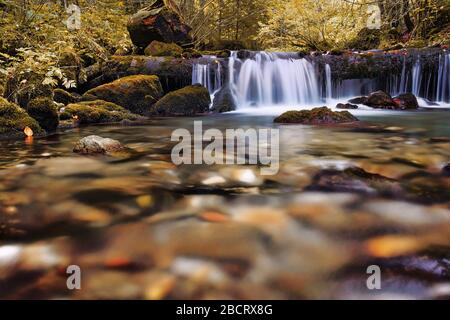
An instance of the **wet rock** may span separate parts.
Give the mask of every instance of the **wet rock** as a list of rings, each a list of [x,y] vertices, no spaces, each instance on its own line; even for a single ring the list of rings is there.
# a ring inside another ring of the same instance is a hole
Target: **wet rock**
[[[95,135],[91,135],[84,138],[77,142],[72,152],[84,154],[102,154],[121,151],[125,149],[125,148],[119,141],[108,138],[103,138]]]
[[[8,138],[12,138],[25,137],[23,130],[27,127],[31,128],[35,135],[44,133],[38,122],[27,114],[26,111],[21,108],[17,105],[9,102],[4,98],[0,97],[0,137]]]
[[[315,190],[339,192],[352,192],[366,194],[398,195],[404,193],[399,183],[394,180],[387,178],[377,174],[372,174],[356,167],[351,167],[342,171],[327,169],[320,172],[315,176],[311,185],[306,188],[309,190]]]
[[[443,175],[446,176],[450,176],[450,164],[447,164],[447,165],[443,167],[442,172]]]
[[[148,75],[154,75],[158,76],[165,92],[176,90],[191,84],[192,80],[192,65],[194,60],[170,57],[156,57],[129,55],[131,56],[113,56],[98,68],[97,72],[93,72],[87,81],[86,87],[90,89],[126,76],[139,74]]]
[[[377,91],[372,93],[367,97],[367,101],[364,104],[374,108],[394,109],[398,106],[397,105],[389,94],[385,92],[381,91]]]
[[[367,100],[367,97],[366,96],[362,96],[360,97],[356,97],[349,100],[348,101],[349,103],[354,104],[366,104]]]
[[[250,58],[252,54],[252,52],[247,50],[239,50],[237,53],[237,57],[242,60]]]
[[[93,101],[80,102],[75,104],[70,104],[65,107],[61,108],[60,120],[68,120],[72,119],[79,124],[104,123],[120,122],[124,120],[129,121],[134,121],[139,119],[139,117],[122,107],[113,103],[101,100],[97,100]]]
[[[81,97],[75,94],[71,93],[59,88],[58,88],[54,90],[53,91],[53,100],[58,103],[61,103],[65,105],[72,103],[74,103],[80,101]]]
[[[336,108],[339,109],[357,109],[358,107],[359,106],[350,103],[342,104],[344,103],[340,103],[336,105]]]
[[[144,52],[146,56],[163,56],[180,57],[183,52],[183,50],[181,47],[174,43],[166,43],[158,41],[154,40],[156,41],[152,41],[145,49]]]
[[[397,104],[398,108],[403,110],[406,109],[418,109],[419,107],[417,99],[412,93],[405,93],[397,96],[393,98],[394,102]]]
[[[152,4],[141,10],[132,16],[129,21],[127,27],[133,44],[141,48],[147,47],[151,42],[155,40],[168,43],[175,43],[181,45],[189,44],[192,40],[189,34],[191,28],[184,23],[183,22],[179,13],[179,10],[172,1],[168,2],[161,0],[155,0]]]
[[[357,121],[359,120],[347,111],[335,112],[326,107],[322,107],[320,108],[315,108],[311,110],[291,111],[286,112],[281,115],[274,120],[275,123],[289,123],[310,124],[314,125],[321,124],[331,124],[351,122]]]
[[[134,76],[128,76],[100,86],[86,92],[83,96],[83,101],[103,100],[117,104],[129,110],[134,113],[142,114],[148,111],[152,105],[162,97],[163,91],[158,77],[151,75],[136,75]]]
[[[48,132],[51,132],[57,129],[59,123],[59,119],[55,104],[50,98],[37,98],[30,101],[27,107],[27,113],[37,121],[41,127]]]
[[[188,86],[178,90],[169,93],[161,99],[150,109],[150,113],[155,115],[172,116],[190,116],[204,113],[209,111],[209,106],[211,102],[209,93],[207,89],[198,84],[196,85]]]
[[[221,113],[223,112],[227,112],[236,110],[236,104],[232,95],[231,90],[228,85],[225,85],[215,94],[212,106],[212,111]]]

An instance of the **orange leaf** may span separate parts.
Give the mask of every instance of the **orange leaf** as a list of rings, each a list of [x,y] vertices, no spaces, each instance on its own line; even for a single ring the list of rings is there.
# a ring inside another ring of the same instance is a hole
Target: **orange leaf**
[[[30,137],[34,135],[32,134],[34,134],[32,129],[30,127],[26,126],[23,131],[27,137]]]

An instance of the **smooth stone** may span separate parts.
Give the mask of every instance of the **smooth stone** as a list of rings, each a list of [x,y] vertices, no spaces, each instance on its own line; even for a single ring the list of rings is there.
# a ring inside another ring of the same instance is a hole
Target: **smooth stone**
[[[82,140],[78,141],[73,150],[73,152],[83,154],[102,154],[114,152],[123,151],[125,148],[119,141],[108,138],[104,138],[95,135],[91,135],[81,139]]]

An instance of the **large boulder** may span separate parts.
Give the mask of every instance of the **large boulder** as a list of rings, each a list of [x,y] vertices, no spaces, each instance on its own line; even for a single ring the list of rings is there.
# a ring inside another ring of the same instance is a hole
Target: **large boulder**
[[[58,103],[61,103],[65,105],[72,103],[78,102],[79,101],[81,97],[79,95],[71,93],[59,88],[53,90],[53,100]]]
[[[338,103],[336,106],[337,109],[358,109],[358,106],[354,104],[348,103]]]
[[[84,101],[104,100],[121,106],[129,110],[134,113],[141,114],[148,112],[151,106],[163,96],[163,90],[158,77],[153,75],[135,75],[118,79],[112,82],[97,87],[86,92],[82,97]]]
[[[169,57],[160,57],[138,56],[135,55],[131,56],[113,56],[96,70],[89,78],[85,86],[88,90],[98,86],[115,80],[122,77],[139,74],[148,75],[154,75],[158,76],[165,92],[168,92],[179,89],[191,84],[192,80],[192,70],[193,60]]]
[[[181,57],[183,50],[180,46],[174,43],[166,43],[154,40],[145,48],[144,52],[146,56],[162,56]]]
[[[181,45],[191,44],[192,40],[189,34],[191,28],[183,23],[176,5],[171,1],[155,0],[152,4],[134,14],[130,19],[127,26],[133,44],[143,49],[147,47],[153,40],[169,43],[175,43]]]
[[[118,122],[125,120],[133,121],[138,119],[138,116],[134,114],[122,107],[113,103],[100,100],[89,101],[70,104],[63,108],[61,108],[60,119],[63,120],[76,119],[79,124],[105,123]]]
[[[151,114],[166,116],[190,116],[203,113],[208,112],[211,101],[208,89],[198,84],[196,85],[187,86],[181,89],[168,93],[151,108]]]
[[[227,85],[225,85],[215,94],[211,110],[219,113],[232,111],[236,110],[236,103],[233,97],[230,87]]]
[[[414,94],[410,93],[403,93],[393,98],[393,100],[397,105],[398,109],[403,109],[401,110],[410,109],[418,109],[419,107],[417,99]]]
[[[48,132],[56,131],[59,123],[59,119],[56,107],[54,102],[49,98],[37,98],[32,100],[28,104],[27,109],[27,113],[38,122],[41,127]]]
[[[385,109],[395,108],[397,105],[389,94],[385,92],[380,90],[372,93],[367,97],[367,99],[364,104],[371,107],[376,108],[387,108]]]
[[[359,120],[347,111],[343,111],[337,112],[333,111],[326,107],[321,107],[319,108],[315,108],[311,110],[292,111],[288,111],[282,114],[278,117],[274,119],[274,123],[293,123],[313,125],[328,124],[345,123],[358,121]]]
[[[8,101],[0,96],[0,138],[21,138],[25,137],[24,130],[28,126],[33,131],[35,135],[43,133],[43,131],[36,120],[29,116],[26,111],[17,105]]]

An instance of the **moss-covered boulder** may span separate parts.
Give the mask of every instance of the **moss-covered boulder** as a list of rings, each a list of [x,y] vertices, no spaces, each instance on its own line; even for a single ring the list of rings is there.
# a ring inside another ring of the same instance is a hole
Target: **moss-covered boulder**
[[[58,103],[61,103],[65,105],[72,103],[74,103],[80,101],[81,97],[79,95],[73,94],[62,89],[58,88],[54,90],[53,91],[53,100]]]
[[[393,100],[396,104],[398,107],[398,109],[405,110],[418,109],[419,107],[417,99],[414,94],[410,93],[405,93],[397,96],[393,98]]]
[[[343,111],[337,112],[333,111],[326,107],[321,107],[319,108],[315,108],[311,110],[289,111],[282,114],[278,117],[274,119],[274,123],[293,123],[314,125],[327,124],[345,123],[357,121],[359,120],[347,111]]]
[[[213,102],[211,110],[219,113],[228,112],[236,110],[236,103],[231,92],[231,90],[228,85],[225,85],[216,93]]]
[[[9,75],[6,81],[6,85],[4,91],[4,95],[9,101],[17,104],[24,108],[26,108],[29,102],[34,99],[40,97],[45,97],[52,98],[53,94],[53,89],[51,85],[43,84],[44,76],[30,71],[18,69],[13,74]]]
[[[372,93],[367,97],[367,100],[363,103],[366,105],[375,108],[385,108],[389,109],[390,108],[395,109],[397,105],[389,94],[385,92],[380,90]]]
[[[141,114],[148,112],[151,106],[163,96],[163,90],[158,77],[153,75],[135,75],[133,76],[128,76],[97,87],[86,92],[82,97],[84,101],[103,100],[117,104],[129,110],[134,113]]]
[[[353,98],[347,101],[350,103],[353,104],[365,104],[367,101],[367,97],[365,96],[361,96]]]
[[[166,95],[153,106],[150,113],[154,115],[171,116],[190,116],[203,113],[208,112],[211,101],[208,90],[204,87],[198,84],[195,85],[187,86],[181,89],[171,92]]]
[[[79,124],[107,123],[118,122],[125,120],[133,121],[138,119],[139,117],[122,107],[113,103],[100,100],[93,101],[81,102],[74,104],[70,104],[63,108],[61,110],[60,116],[61,120],[77,119]]]
[[[338,103],[336,106],[337,109],[357,109],[358,107],[357,105],[349,103]]]
[[[155,40],[169,43],[173,42],[181,45],[193,42],[189,33],[191,28],[183,22],[180,13],[179,8],[171,1],[156,0],[152,3],[132,16],[129,21],[127,27],[133,44],[140,48],[146,48],[151,42]]]
[[[164,56],[179,57],[183,54],[183,49],[181,47],[174,43],[166,43],[158,41],[154,40],[156,41],[153,41],[145,48],[144,53],[147,56]]]
[[[135,75],[155,75],[159,78],[165,93],[182,88],[192,83],[192,72],[194,60],[170,57],[154,57],[134,55],[128,56],[112,56],[109,60],[102,64],[98,70],[94,70],[87,72],[87,82],[85,86],[90,89],[126,76]]]
[[[31,117],[26,111],[17,105],[8,101],[0,96],[0,138],[20,138],[25,137],[23,130],[27,127],[31,128],[35,135],[44,133],[36,120]]]
[[[50,98],[37,98],[30,101],[27,107],[27,113],[38,122],[41,127],[48,132],[56,131],[59,123],[59,119],[55,104]]]

